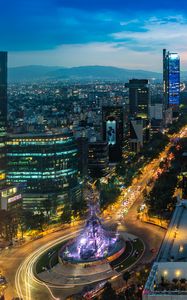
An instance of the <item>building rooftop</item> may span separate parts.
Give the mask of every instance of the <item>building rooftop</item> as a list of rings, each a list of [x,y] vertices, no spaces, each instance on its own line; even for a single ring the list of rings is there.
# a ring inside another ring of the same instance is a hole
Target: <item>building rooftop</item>
[[[187,233],[187,200],[182,200],[179,205],[177,205],[165,237],[156,260],[151,270],[143,292],[143,299],[157,299],[157,296],[162,299],[182,299],[182,300],[187,299]]]
[[[160,262],[173,261],[187,261],[187,236],[186,232],[187,228],[187,201],[183,200],[176,208],[174,212],[173,216],[168,229],[160,250],[158,256],[157,260]]]
[[[64,135],[68,135],[73,133],[67,128],[60,128],[58,129],[52,130],[50,131],[34,133],[27,132],[25,133],[10,133],[7,135],[11,138],[15,138],[32,137],[30,138],[35,137],[49,137]]]

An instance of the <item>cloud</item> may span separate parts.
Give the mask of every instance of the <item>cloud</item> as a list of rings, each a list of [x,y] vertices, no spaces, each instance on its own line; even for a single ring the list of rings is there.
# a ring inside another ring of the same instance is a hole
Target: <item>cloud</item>
[[[125,46],[138,51],[142,49],[146,52],[152,51],[155,52],[159,51],[162,48],[168,48],[172,51],[176,51],[183,52],[187,47],[187,21],[185,17],[181,15],[175,15],[165,17],[161,18],[153,16],[146,20],[145,18],[143,25],[141,25],[144,31],[121,31],[113,33],[112,36],[116,42],[123,42],[127,45]]]
[[[111,65],[122,66],[130,68],[143,68],[157,70],[161,67],[161,54],[162,48],[166,48],[171,51],[175,51],[180,53],[185,63],[187,44],[187,25],[186,12],[182,9],[187,6],[186,1],[180,0],[180,6],[179,3],[166,0],[149,1],[145,0],[137,1],[107,0],[97,0],[89,2],[85,0],[21,0],[17,1],[7,0],[2,3],[0,14],[0,49],[10,51],[10,65],[39,64],[62,65],[67,66],[93,64]],[[170,3],[170,10],[164,10],[164,7]]]
[[[120,24],[122,26],[126,26],[130,24],[134,24],[135,22],[135,24],[140,22],[139,21],[138,19],[133,19],[131,20],[125,21],[121,21]]]
[[[31,64],[48,65],[55,65],[69,67],[73,66],[88,65],[94,65],[115,66],[127,68],[132,69],[137,69],[160,70],[161,66],[161,52],[154,56],[151,52],[148,56],[147,54],[145,61],[145,54],[142,52],[136,52],[125,47],[124,43],[99,42],[101,43],[76,44],[67,45],[63,45],[53,50],[29,52],[10,52],[9,63],[11,66],[26,65],[28,64],[28,60]],[[157,61],[157,66],[155,69],[155,61]]]

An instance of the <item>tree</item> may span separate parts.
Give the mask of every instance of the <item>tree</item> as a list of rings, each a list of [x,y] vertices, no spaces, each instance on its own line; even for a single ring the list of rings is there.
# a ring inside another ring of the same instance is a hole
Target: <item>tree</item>
[[[0,210],[0,228],[1,236],[8,241],[12,242],[13,236],[14,238],[17,234],[19,222],[18,212],[16,209],[13,209],[9,210]]]
[[[86,211],[87,207],[87,203],[84,197],[82,196],[80,200],[77,200],[77,198],[74,202],[73,200],[71,204],[71,209],[74,213],[75,216],[79,215],[77,214],[82,215],[84,215]]]
[[[40,230],[43,231],[43,224],[44,226],[46,219],[45,221],[45,217],[43,213],[42,212],[38,214],[35,214],[33,217],[33,219],[35,224],[35,228]]]
[[[185,278],[181,278],[180,280],[181,284],[185,284],[186,283],[186,279]]]
[[[69,223],[71,222],[71,218],[72,214],[71,207],[68,205],[64,207],[63,210],[62,214],[61,215],[61,219],[62,223]]]
[[[44,199],[43,204],[44,210],[46,214],[47,218],[47,221],[49,221],[52,209],[52,202],[50,198],[49,198],[45,200]]]
[[[19,222],[23,223],[27,231],[28,228],[29,229],[34,229],[36,224],[35,223],[34,215],[32,211],[28,210],[22,210],[20,211],[21,215],[20,214],[21,221]]]
[[[131,276],[130,272],[127,271],[123,273],[123,279],[126,283],[126,286],[128,281],[131,277]]]
[[[120,190],[118,188],[114,187],[109,188],[108,185],[102,185],[100,196],[101,202],[101,206],[102,208],[106,208],[108,205],[113,204],[116,200],[120,193]]]
[[[125,300],[125,296],[123,292],[120,292],[118,295],[117,299],[120,300]]]
[[[6,211],[4,210],[0,210],[0,235],[3,239],[5,236],[5,227],[6,215]]]
[[[49,196],[49,198],[51,205],[51,209],[52,213],[54,213],[55,215],[58,205],[58,200],[56,195],[54,194],[53,194]]]
[[[117,296],[113,288],[112,287],[111,283],[109,282],[107,282],[104,287],[104,291],[102,295],[102,300],[113,300],[117,299]]]

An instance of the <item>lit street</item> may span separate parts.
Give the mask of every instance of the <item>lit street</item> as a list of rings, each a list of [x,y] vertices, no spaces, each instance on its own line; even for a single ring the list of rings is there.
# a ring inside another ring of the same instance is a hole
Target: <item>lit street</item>
[[[73,229],[72,228],[56,232],[48,235],[38,240],[30,242],[20,247],[16,247],[11,249],[3,250],[0,259],[0,268],[8,281],[8,288],[6,291],[6,299],[12,299],[13,296],[17,295],[25,300],[56,299],[58,298],[63,299],[66,294],[71,294],[75,290],[72,286],[66,289],[60,289],[57,287],[51,287],[49,288],[45,285],[42,286],[33,278],[32,271],[36,258],[44,251],[57,242],[71,237]],[[142,238],[146,246],[146,251],[141,261],[142,263],[152,261],[156,255],[150,252],[151,248],[159,249],[161,243],[165,233],[165,230],[156,226],[142,222],[137,219],[137,208],[142,202],[142,193],[148,182],[155,174],[162,159],[167,156],[169,150],[172,144],[170,143],[160,155],[159,158],[148,164],[142,171],[142,175],[137,179],[135,179],[133,185],[129,188],[122,191],[120,198],[121,203],[126,200],[126,204],[125,208],[128,208],[128,214],[123,218],[119,215],[119,211],[121,212],[124,207],[122,204],[116,211],[115,205],[112,211],[114,218],[111,219],[111,222],[121,219],[121,225],[119,225],[119,230],[124,230],[130,233],[132,233]],[[186,136],[186,129],[183,129],[179,134],[180,137]]]

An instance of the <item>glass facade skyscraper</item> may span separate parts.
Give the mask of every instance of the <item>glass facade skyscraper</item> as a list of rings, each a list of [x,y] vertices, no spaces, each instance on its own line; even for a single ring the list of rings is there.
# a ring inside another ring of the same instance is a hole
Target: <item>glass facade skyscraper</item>
[[[35,194],[40,195],[42,200],[44,194],[47,195],[60,195],[71,192],[74,188],[78,187],[77,147],[71,133],[65,134],[47,134],[27,134],[9,135],[7,142],[7,156],[8,160],[7,167],[7,182],[19,184],[23,190],[23,200],[26,198],[24,194]],[[30,199],[29,208],[35,207],[34,200]],[[27,201],[23,201],[24,207],[28,206]]]
[[[165,49],[163,51],[163,74],[164,94],[164,102],[165,108],[179,106],[180,102],[180,58],[178,54],[176,53],[171,53]]]
[[[6,177],[5,173],[6,169],[6,152],[5,147],[6,137],[7,117],[7,52],[0,52],[0,187],[4,185]]]

